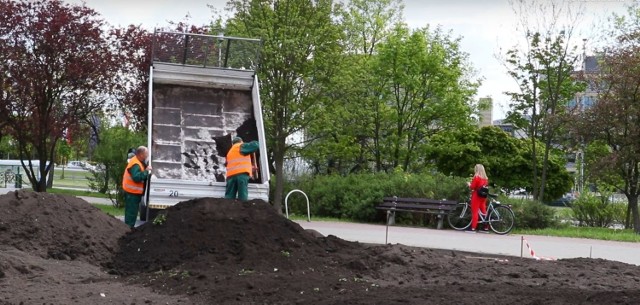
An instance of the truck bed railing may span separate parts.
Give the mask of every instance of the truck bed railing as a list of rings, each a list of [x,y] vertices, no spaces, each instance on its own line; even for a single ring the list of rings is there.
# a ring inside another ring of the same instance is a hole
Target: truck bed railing
[[[183,33],[156,31],[154,35],[152,53],[152,62],[174,64],[207,68],[214,68],[256,71],[258,66],[261,46],[261,40],[255,39],[232,37],[221,35],[212,35],[189,33]]]

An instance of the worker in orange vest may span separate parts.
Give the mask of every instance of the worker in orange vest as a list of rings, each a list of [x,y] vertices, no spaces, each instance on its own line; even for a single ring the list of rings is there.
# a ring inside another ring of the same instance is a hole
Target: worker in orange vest
[[[248,201],[248,181],[252,175],[253,169],[250,155],[259,150],[259,141],[253,141],[248,143],[244,143],[241,137],[235,137],[231,140],[233,144],[226,157],[226,187],[225,198],[230,199],[238,199],[242,201]]]
[[[151,173],[152,168],[151,165],[146,166],[146,161],[149,155],[147,147],[141,146],[135,150],[135,156],[130,159],[123,174],[122,187],[124,191],[125,201],[125,222],[129,227],[133,229],[138,215],[139,207],[142,197],[144,193],[145,183]]]

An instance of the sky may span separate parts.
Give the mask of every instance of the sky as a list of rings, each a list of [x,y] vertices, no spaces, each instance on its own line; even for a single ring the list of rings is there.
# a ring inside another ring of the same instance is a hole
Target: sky
[[[445,30],[450,30],[453,36],[462,37],[460,49],[469,54],[470,62],[477,72],[478,77],[482,78],[482,84],[478,90],[477,97],[492,97],[494,102],[493,113],[493,120],[504,118],[508,109],[509,99],[503,92],[517,90],[516,82],[508,76],[506,69],[496,56],[515,45],[522,35],[516,31],[517,19],[507,0],[404,0],[404,21],[412,28],[441,26]],[[98,11],[109,24],[124,26],[131,24],[141,25],[149,29],[166,26],[168,20],[181,21],[188,13],[192,24],[208,24],[212,19],[213,14],[208,4],[221,11],[225,8],[226,0],[99,0],[85,0],[86,5]],[[593,39],[599,25],[614,12],[620,14],[626,11],[625,6],[640,0],[567,0],[578,5],[583,5],[586,12],[578,25],[576,38],[580,45],[583,38]],[[65,0],[70,3],[81,4],[83,0]],[[593,49],[588,46],[587,50]]]

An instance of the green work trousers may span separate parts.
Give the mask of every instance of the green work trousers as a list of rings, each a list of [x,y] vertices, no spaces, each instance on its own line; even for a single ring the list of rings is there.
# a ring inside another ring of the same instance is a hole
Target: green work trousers
[[[124,196],[125,202],[125,224],[132,228],[135,226],[136,220],[139,210],[139,205],[142,199],[142,195],[138,195],[132,194],[125,192]]]
[[[230,199],[238,199],[241,201],[248,201],[248,182],[250,178],[248,174],[239,174],[227,178],[226,187],[225,198]]]

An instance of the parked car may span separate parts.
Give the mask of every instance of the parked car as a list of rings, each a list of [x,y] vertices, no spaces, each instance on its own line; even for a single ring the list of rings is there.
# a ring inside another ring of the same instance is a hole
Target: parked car
[[[573,195],[569,195],[565,194],[566,195],[561,198],[559,198],[555,200],[548,202],[544,203],[550,206],[559,207],[571,207],[571,206],[574,200],[575,202],[575,198]]]
[[[84,161],[69,161],[66,166],[67,169],[78,170],[95,170],[95,166],[92,165]]]

